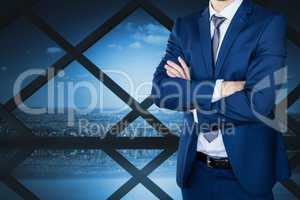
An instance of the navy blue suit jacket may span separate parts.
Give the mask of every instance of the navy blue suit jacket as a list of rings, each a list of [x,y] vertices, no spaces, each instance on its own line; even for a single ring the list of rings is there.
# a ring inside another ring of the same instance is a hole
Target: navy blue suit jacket
[[[281,133],[265,124],[254,111],[265,117],[272,118],[275,101],[274,71],[284,66],[286,54],[286,24],[283,17],[272,12],[266,10],[248,0],[244,0],[233,19],[223,40],[215,67],[212,66],[209,12],[208,8],[196,13],[177,19],[169,38],[165,55],[154,74],[152,92],[157,106],[169,109],[185,112],[183,131],[179,141],[177,168],[177,182],[180,187],[188,187],[187,181],[196,155],[198,127],[202,124],[213,124],[221,120],[225,125],[222,131],[226,131],[227,124],[231,123],[235,126],[233,134],[222,134],[224,144],[235,174],[242,186],[250,193],[257,195],[269,193],[276,182],[288,178],[290,174],[289,166]],[[245,89],[213,104],[211,99],[216,79],[222,79],[229,81],[246,80]],[[178,56],[183,57],[191,71],[191,81],[178,78],[172,78],[167,76],[164,66],[167,60],[177,61]],[[263,79],[270,80],[271,84],[261,88],[259,92],[254,92],[258,83]],[[196,108],[202,112],[197,112],[199,123],[195,125],[192,113],[188,110]],[[204,111],[214,110],[213,114]]]

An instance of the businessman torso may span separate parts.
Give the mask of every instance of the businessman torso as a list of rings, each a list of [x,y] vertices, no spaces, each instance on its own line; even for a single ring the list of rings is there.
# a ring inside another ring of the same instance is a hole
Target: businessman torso
[[[274,72],[283,66],[286,53],[285,44],[285,23],[282,17],[266,10],[254,4],[249,0],[244,0],[231,22],[222,43],[215,66],[211,54],[211,49],[209,12],[207,8],[200,12],[178,19],[175,24],[171,34],[166,54],[154,76],[154,83],[158,85],[161,93],[155,104],[160,104],[161,99],[175,91],[171,86],[162,86],[165,82],[172,81],[184,87],[187,83],[181,80],[172,80],[168,79],[162,67],[166,60],[176,60],[178,56],[183,56],[190,68],[192,83],[191,88],[206,81],[213,82],[218,79],[231,80],[246,80],[245,91],[239,92],[216,103],[212,103],[208,100],[197,100],[198,106],[203,110],[217,110],[214,114],[197,111],[199,123],[195,125],[193,115],[185,109],[194,102],[181,98],[183,106],[178,105],[179,100],[175,98],[163,103],[165,108],[180,110],[186,111],[184,129],[179,144],[177,170],[177,181],[180,187],[185,187],[188,177],[196,156],[196,152],[198,128],[201,123],[214,123],[221,120],[227,123],[233,123],[235,126],[233,134],[222,134],[224,144],[235,174],[244,188],[252,194],[262,194],[270,191],[275,182],[286,178],[290,175],[281,133],[263,122],[259,116],[263,116],[263,119],[271,117],[275,102],[275,92],[274,77]],[[199,92],[209,96],[212,90],[205,87]],[[262,85],[268,85],[259,92],[255,93],[254,90]],[[265,79],[264,84],[259,82]]]

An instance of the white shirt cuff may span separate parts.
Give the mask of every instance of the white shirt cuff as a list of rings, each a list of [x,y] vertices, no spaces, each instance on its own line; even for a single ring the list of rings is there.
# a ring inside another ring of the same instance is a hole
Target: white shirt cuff
[[[211,101],[212,103],[220,100],[221,98],[222,100],[222,96],[221,93],[222,95],[221,89],[222,89],[221,85],[222,87],[222,82],[225,80],[221,79],[217,79],[215,85],[214,90]]]
[[[192,110],[193,114],[194,122],[197,123],[198,123],[197,110],[195,109]]]

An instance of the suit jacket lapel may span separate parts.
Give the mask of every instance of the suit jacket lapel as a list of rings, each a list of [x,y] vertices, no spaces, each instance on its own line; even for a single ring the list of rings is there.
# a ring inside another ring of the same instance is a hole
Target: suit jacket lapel
[[[202,54],[206,65],[205,66],[207,69],[207,71],[212,78],[213,78],[212,62],[212,53],[211,48],[212,50],[211,43],[210,22],[209,19],[209,9],[207,8],[204,10],[203,10],[199,19],[200,45],[202,50]]]
[[[230,26],[229,26],[222,43],[220,47],[216,65],[215,66],[216,73],[215,74],[215,78],[217,79],[221,70],[228,53],[229,53],[230,49],[240,32],[247,26],[249,17],[250,16],[246,16],[251,13],[251,9],[250,2],[251,1],[245,0],[244,1],[234,17],[231,22]]]

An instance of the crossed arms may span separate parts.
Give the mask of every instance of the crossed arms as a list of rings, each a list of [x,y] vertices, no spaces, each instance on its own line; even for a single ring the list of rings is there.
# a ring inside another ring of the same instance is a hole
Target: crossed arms
[[[215,110],[213,118],[222,118],[233,121],[237,123],[252,122],[260,121],[253,111],[265,116],[269,116],[272,112],[275,105],[275,90],[274,79],[270,86],[257,91],[257,84],[263,79],[267,77],[273,77],[276,70],[284,65],[286,54],[285,40],[286,36],[284,19],[280,16],[274,16],[267,21],[265,28],[259,36],[256,49],[252,59],[247,68],[246,80],[237,81],[225,81],[221,83],[221,95],[222,101],[212,102],[212,98],[216,84],[216,80],[206,80],[200,81],[191,79],[189,67],[183,59],[184,58],[183,51],[180,39],[180,32],[182,29],[181,19],[177,19],[169,38],[165,55],[154,74],[152,93],[156,105],[163,108],[180,111],[188,111],[195,109],[204,111]],[[205,118],[205,115],[200,113],[198,116]]]

